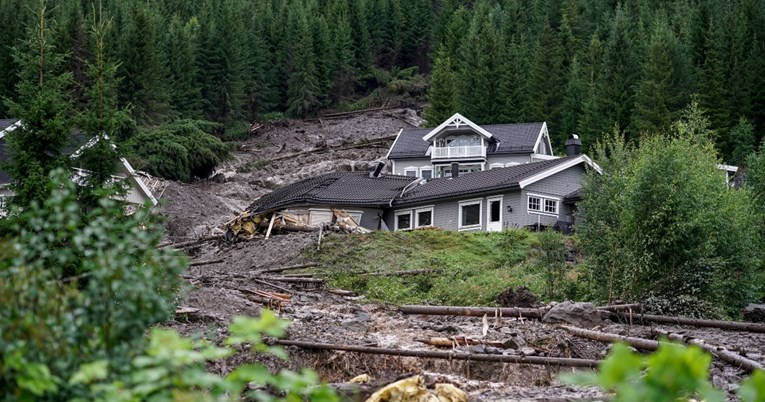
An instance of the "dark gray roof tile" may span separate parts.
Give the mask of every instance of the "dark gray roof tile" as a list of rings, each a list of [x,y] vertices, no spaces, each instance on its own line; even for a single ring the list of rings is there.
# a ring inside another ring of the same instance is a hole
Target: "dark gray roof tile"
[[[531,153],[544,123],[540,122],[532,123],[506,124],[483,125],[481,127],[491,133],[497,143],[489,149],[488,154],[504,154],[526,152]],[[427,150],[430,144],[421,139],[434,128],[410,128],[402,130],[390,152],[389,159],[421,158],[426,156]]]

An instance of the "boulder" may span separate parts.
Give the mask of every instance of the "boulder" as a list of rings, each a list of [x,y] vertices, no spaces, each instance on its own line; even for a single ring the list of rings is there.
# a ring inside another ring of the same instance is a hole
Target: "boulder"
[[[746,321],[754,322],[765,323],[765,304],[750,304],[743,309],[743,316]]]
[[[600,314],[592,303],[576,302],[566,301],[553,306],[544,316],[541,322],[548,323],[565,323],[584,328],[592,328],[603,324]]]
[[[511,288],[506,289],[497,296],[497,303],[503,307],[511,307],[534,308],[540,306],[539,300],[526,286],[514,290]]]

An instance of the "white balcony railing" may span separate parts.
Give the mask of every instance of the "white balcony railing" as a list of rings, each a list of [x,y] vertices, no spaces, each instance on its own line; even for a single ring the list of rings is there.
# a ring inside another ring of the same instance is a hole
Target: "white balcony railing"
[[[485,148],[480,145],[473,146],[442,147],[433,147],[432,159],[449,158],[479,157],[485,157]]]

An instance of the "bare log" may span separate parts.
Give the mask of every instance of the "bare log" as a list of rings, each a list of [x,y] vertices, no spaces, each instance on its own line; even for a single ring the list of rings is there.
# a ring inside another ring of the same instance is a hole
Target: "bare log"
[[[398,276],[417,275],[429,273],[439,272],[441,270],[431,269],[418,269],[416,270],[398,271],[388,272],[384,271],[365,273],[360,273],[359,276]]]
[[[279,232],[313,232],[318,230],[317,228],[310,226],[304,226],[294,225],[286,224],[288,225],[273,226],[272,230]],[[268,229],[269,224],[264,221],[259,224],[258,227],[260,229]]]
[[[321,343],[306,341],[282,340],[276,340],[275,343],[285,346],[294,346],[306,349],[342,351],[371,354],[376,354],[411,357],[455,360],[478,361],[554,366],[573,367],[583,367],[592,368],[597,366],[600,362],[599,360],[583,359],[509,355],[477,354],[468,353],[421,350],[408,350],[372,347],[350,345]]]
[[[463,336],[448,337],[450,338],[440,337],[433,337],[426,339],[418,339],[415,341],[425,344],[438,347],[449,347],[473,345],[484,345],[499,348],[506,348],[504,343],[500,341],[493,341],[470,338]]]
[[[543,315],[547,312],[548,308],[516,308],[472,307],[448,306],[403,305],[399,307],[399,311],[405,314],[438,315],[461,316],[474,316],[481,317],[485,315],[497,315],[506,318],[521,317],[526,318],[541,319]]]
[[[702,327],[707,327],[738,331],[761,333],[765,333],[765,324],[757,323],[734,321],[729,321],[702,319],[697,319],[682,317],[662,316],[658,315],[636,314],[631,316],[632,320],[639,323],[645,323],[649,322],[666,324],[683,325]],[[618,312],[615,315],[623,319],[630,319],[630,315]]]
[[[247,278],[250,280],[257,283],[282,291],[286,293],[291,293],[290,289],[285,288],[281,286],[279,286],[264,280],[255,278]]]
[[[265,239],[267,239],[269,238],[273,227],[276,215],[275,213],[271,215],[270,221],[268,225],[267,231],[265,235]]]
[[[624,342],[635,348],[653,351],[659,348],[659,341],[641,338],[624,336],[608,333],[589,330],[567,325],[559,326],[574,335],[579,337],[598,341],[611,343],[618,342]]]
[[[300,269],[314,267],[320,264],[316,262],[309,262],[307,263],[294,265],[275,268],[266,269],[257,271],[256,274],[279,273],[284,271],[296,269]]]
[[[200,261],[190,262],[189,267],[208,265],[220,263],[222,263],[226,261],[223,259],[217,259],[215,260]]]
[[[322,283],[326,282],[322,279],[314,278],[303,278],[283,277],[269,277],[265,279],[270,281],[274,281],[292,283]]]
[[[327,289],[326,291],[330,293],[342,296],[346,296],[353,297],[358,296],[358,293],[351,291],[340,289]]]
[[[652,329],[653,334],[664,336],[671,340],[677,341],[697,346],[705,350],[718,359],[750,372],[758,369],[761,370],[765,369],[763,365],[755,361],[740,355],[724,348],[711,345],[700,339],[659,329]]]
[[[600,306],[597,307],[598,310],[604,310],[614,312],[625,311],[642,312],[642,305],[637,303],[633,304],[620,304]]]

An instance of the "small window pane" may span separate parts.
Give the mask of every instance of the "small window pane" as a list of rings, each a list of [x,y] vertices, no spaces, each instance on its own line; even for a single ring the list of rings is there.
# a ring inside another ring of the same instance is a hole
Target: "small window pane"
[[[541,199],[537,197],[529,197],[528,200],[528,209],[534,211],[541,211]]]
[[[464,226],[476,225],[480,224],[480,204],[462,205],[462,221],[461,225]]]
[[[401,214],[403,215],[398,215],[396,216],[397,222],[397,228],[401,230],[402,229],[410,229],[411,227],[411,214]]]
[[[500,221],[500,201],[491,201],[490,204],[490,221],[492,222],[496,222]]]
[[[432,177],[432,170],[428,170],[430,169],[426,170],[422,170],[422,172],[421,177],[425,179],[431,179]]]
[[[551,200],[545,199],[545,208],[544,212],[548,213],[557,214],[557,204],[558,206],[557,200]]]
[[[418,219],[417,223],[418,227],[429,226],[432,224],[432,211],[428,210],[429,211],[421,211],[417,213],[417,219]]]
[[[406,176],[412,177],[416,177],[417,175],[417,174],[416,170],[406,170],[405,173]]]

